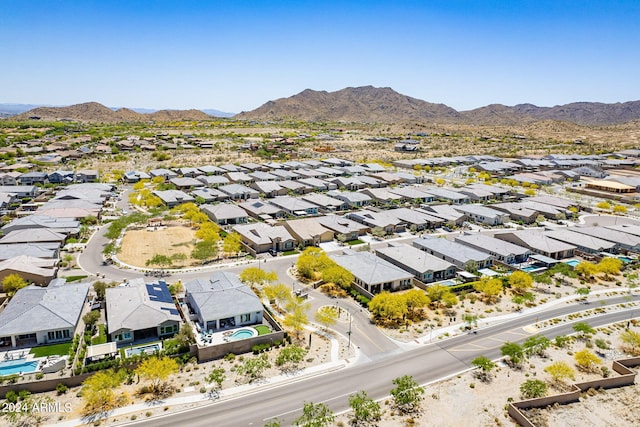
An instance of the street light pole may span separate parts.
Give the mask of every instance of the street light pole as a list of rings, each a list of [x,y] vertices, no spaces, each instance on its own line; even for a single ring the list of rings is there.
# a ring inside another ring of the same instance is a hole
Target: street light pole
[[[348,348],[350,349],[351,340],[352,328],[352,316],[351,312],[347,312],[349,313],[349,323],[348,340]]]

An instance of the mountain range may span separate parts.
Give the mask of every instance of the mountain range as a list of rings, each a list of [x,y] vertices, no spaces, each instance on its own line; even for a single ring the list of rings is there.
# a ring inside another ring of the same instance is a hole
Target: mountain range
[[[429,102],[401,94],[388,87],[378,88],[371,86],[345,88],[336,92],[318,91],[307,89],[290,97],[269,101],[256,109],[233,116],[238,119],[259,119],[263,120],[292,119],[310,121],[335,121],[369,123],[426,123],[492,125],[522,125],[549,120],[566,122],[580,125],[603,126],[624,123],[640,119],[640,101],[608,104],[595,102],[579,102],[551,107],[539,107],[532,104],[520,104],[513,106],[494,104],[467,111],[458,111],[446,105]],[[233,115],[215,110],[165,110],[131,109],[125,108],[113,109],[95,102],[90,102],[66,107],[47,107],[41,106],[13,116],[14,119],[21,120],[36,116],[42,119],[65,119],[112,123],[126,121],[135,122],[185,120],[209,120],[213,117],[229,117]],[[16,114],[17,110],[29,106],[21,104],[0,104],[0,118],[5,106],[9,106],[6,115]]]
[[[95,102],[89,102],[64,107],[44,106],[25,104],[0,104],[0,117],[11,117],[15,120],[24,120],[35,116],[45,120],[50,119],[58,120],[63,119],[112,123],[126,121],[161,121],[184,120],[209,120],[213,117],[230,117],[234,114],[211,109],[205,110],[192,109],[188,110],[161,110],[138,108],[110,108]]]
[[[546,120],[566,121],[581,125],[606,125],[622,123],[640,118],[640,101],[609,104],[593,102],[579,102],[551,107],[539,107],[532,104],[521,104],[513,106],[494,104],[467,111],[458,111],[443,104],[432,103],[401,94],[388,87],[380,88],[366,86],[346,88],[335,92],[317,91],[308,89],[290,97],[267,102],[255,110],[238,114],[234,118],[249,119],[265,119],[288,118],[311,121],[335,121],[391,123],[408,122],[445,123],[460,123],[486,125],[510,125],[523,124]]]

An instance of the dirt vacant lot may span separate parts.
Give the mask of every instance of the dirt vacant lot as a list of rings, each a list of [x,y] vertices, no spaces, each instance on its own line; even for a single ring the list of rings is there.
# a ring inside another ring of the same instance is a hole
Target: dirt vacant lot
[[[195,261],[190,256],[194,246],[195,236],[195,230],[185,226],[172,226],[170,227],[164,227],[154,231],[140,230],[129,230],[125,233],[118,256],[121,261],[127,264],[140,267],[146,267],[145,263],[155,255],[158,254],[170,257],[176,254],[184,254],[187,259],[174,261],[173,267],[192,265]]]

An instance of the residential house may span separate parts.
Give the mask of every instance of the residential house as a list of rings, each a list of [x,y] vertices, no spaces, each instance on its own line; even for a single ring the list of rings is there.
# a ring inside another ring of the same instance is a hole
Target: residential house
[[[285,181],[279,181],[278,183],[282,188],[286,189],[288,193],[303,194],[309,193],[314,190],[312,188],[304,184],[297,181],[291,181],[287,180]]]
[[[539,214],[536,210],[530,209],[526,207],[521,203],[509,202],[493,204],[492,203],[491,208],[508,214],[510,218],[514,221],[519,221],[525,224],[531,224],[535,222]]]
[[[617,230],[600,226],[593,226],[591,227],[574,227],[570,230],[583,234],[611,242],[616,243],[616,249],[618,252],[622,251],[640,253],[640,236],[632,235],[634,234],[624,232],[624,230]]]
[[[412,274],[369,252],[357,252],[347,249],[340,255],[330,255],[330,257],[339,265],[352,273],[354,277],[354,285],[370,295],[378,294],[383,291],[395,291],[412,287]]]
[[[48,228],[27,228],[25,229],[17,229],[9,232],[0,239],[0,244],[34,243],[54,243],[63,246],[68,235],[60,233]]]
[[[208,165],[204,165],[206,166],[201,166],[197,168],[206,175],[221,175],[227,172],[226,170],[216,166]]]
[[[228,203],[224,203],[216,205],[203,205],[199,208],[209,217],[209,219],[220,226],[235,224],[244,224],[248,222],[247,212],[237,205]]]
[[[555,230],[545,231],[544,235],[553,239],[573,245],[580,251],[589,254],[597,254],[601,252],[617,253],[617,246],[615,243],[567,229],[557,229]]]
[[[201,278],[190,281],[185,284],[185,301],[190,311],[195,314],[203,330],[213,332],[230,328],[262,323],[263,307],[259,299],[249,286],[242,283],[236,275],[226,272],[217,272],[205,279]]]
[[[466,234],[456,237],[455,241],[491,255],[497,260],[503,263],[510,264],[522,263],[527,261],[532,252],[530,249],[502,240],[483,234],[478,233],[476,234]]]
[[[460,243],[441,238],[424,235],[412,242],[413,246],[428,253],[451,263],[463,270],[471,272],[484,268],[490,267],[493,263],[493,256],[464,245]]]
[[[283,218],[285,215],[285,211],[278,207],[271,204],[258,199],[259,200],[251,200],[244,202],[238,204],[238,206],[245,210],[247,214],[254,218],[262,220],[267,221],[273,220],[279,218]]]
[[[316,218],[304,218],[306,219],[289,220],[284,222],[283,225],[295,239],[299,247],[314,246],[318,246],[322,243],[333,241],[334,236],[334,232],[320,224]]]
[[[160,177],[164,178],[165,181],[169,181],[170,179],[178,177],[178,174],[168,169],[162,168],[158,168],[160,169],[154,169],[148,172],[152,179],[153,178]]]
[[[270,181],[258,181],[250,184],[249,183],[249,187],[254,189],[260,193],[262,197],[272,198],[279,196],[283,196],[287,194],[288,190],[280,185],[280,182]]]
[[[232,200],[245,200],[257,198],[259,197],[259,192],[254,189],[248,187],[240,184],[230,184],[218,187],[219,190],[229,195]]]
[[[65,283],[61,281],[46,287],[31,285],[17,291],[14,296],[0,314],[0,340],[4,342],[10,342],[11,348],[58,343],[71,341],[76,332],[83,332],[77,328],[86,305],[86,301],[90,283]]]
[[[16,244],[0,244],[0,261],[2,261],[19,256],[25,255],[33,258],[50,259],[58,259],[59,255],[59,245],[56,243],[20,243]]]
[[[303,178],[298,180],[298,182],[303,184],[317,191],[335,190],[338,188],[337,184],[333,183],[323,180],[315,178]]]
[[[371,198],[373,202],[377,205],[389,205],[398,204],[406,200],[406,198],[402,196],[389,191],[389,190],[382,188],[370,188],[359,191],[361,194],[365,194]]]
[[[455,205],[454,208],[458,211],[463,213],[472,220],[478,223],[493,226],[503,224],[508,221],[509,215],[505,213],[480,204],[470,204],[468,205]]]
[[[27,172],[22,174],[18,179],[22,186],[29,186],[37,184],[41,184],[44,185],[47,181],[47,174],[44,172],[39,172],[35,171],[33,172]]]
[[[18,185],[18,180],[20,176],[23,173],[15,171],[14,172],[10,172],[0,173],[0,185],[3,186],[14,186]]]
[[[180,190],[156,190],[152,193],[159,197],[166,206],[171,207],[177,206],[181,204],[186,203],[195,202],[195,198],[188,194]]]
[[[174,185],[178,190],[187,190],[200,188],[205,187],[205,183],[195,178],[189,177],[174,177],[169,180],[169,183]]]
[[[79,233],[80,225],[79,221],[62,218],[56,218],[43,215],[30,215],[15,219],[4,225],[1,229],[4,235],[16,230],[28,229],[45,228],[63,234],[72,235],[76,235]]]
[[[325,215],[313,219],[324,227],[334,232],[336,236],[342,235],[345,236],[345,241],[350,241],[355,240],[359,237],[370,232],[370,227],[356,222],[342,216],[334,215]]]
[[[365,188],[367,184],[365,184],[357,178],[353,177],[337,177],[333,178],[330,178],[327,180],[337,185],[341,190],[356,191]]]
[[[516,231],[502,232],[494,234],[495,238],[516,244],[516,245],[528,248],[534,252],[541,255],[558,260],[573,257],[575,253],[576,246],[556,240],[546,236],[539,230],[520,230]]]
[[[225,176],[232,182],[239,184],[247,184],[252,182],[256,180],[247,174],[248,173],[242,172],[228,172],[223,176]]]
[[[422,211],[436,217],[440,218],[450,226],[462,226],[468,218],[466,214],[458,211],[449,205],[422,205],[422,209],[417,209],[418,211]]]
[[[196,178],[204,174],[204,172],[197,168],[193,167],[183,167],[176,169],[176,172],[183,177],[188,178]]]
[[[389,211],[375,212],[364,209],[355,212],[347,213],[346,218],[365,225],[371,229],[378,228],[384,230],[385,234],[393,234],[397,232],[403,232],[406,228],[406,223],[398,217],[387,213]]]
[[[280,181],[279,177],[268,172],[267,172],[258,171],[247,174],[256,182],[261,181]]]
[[[99,178],[99,173],[97,170],[85,169],[84,170],[80,170],[76,172],[75,177],[75,181],[79,183],[88,183],[97,182]]]
[[[434,195],[426,192],[427,191],[422,191],[422,187],[410,186],[405,187],[399,187],[389,188],[388,191],[394,194],[401,196],[406,201],[414,202],[418,204],[423,203],[431,203],[434,199]]]
[[[190,194],[194,197],[196,201],[200,198],[206,203],[212,203],[216,201],[224,201],[229,199],[229,195],[218,190],[213,188],[202,188],[192,191]]]
[[[470,203],[470,197],[457,191],[439,187],[427,187],[423,186],[421,187],[417,187],[426,192],[432,196],[432,199],[426,201],[427,203],[434,200],[438,200],[443,202],[450,203],[455,205],[466,204]]]
[[[456,273],[456,267],[451,263],[429,254],[421,250],[406,244],[390,244],[387,248],[381,248],[376,250],[376,255],[381,258],[410,273],[418,280],[424,283],[429,283],[454,278]]]
[[[74,170],[57,170],[48,175],[49,182],[53,184],[70,183],[74,181]]]
[[[151,176],[145,172],[141,171],[134,170],[132,171],[128,171],[124,173],[123,177],[123,181],[127,183],[136,183],[140,181],[140,180],[147,179],[147,180],[151,179]]]
[[[346,202],[326,195],[321,193],[310,193],[302,196],[301,195],[301,199],[305,201],[313,204],[318,206],[319,211],[323,213],[346,210],[350,207]]]
[[[181,322],[181,317],[165,282],[161,281],[154,283],[145,283],[143,278],[137,278],[117,287],[107,288],[105,293],[106,303],[106,314],[107,332],[110,340],[119,344],[125,344],[140,340],[144,340],[152,338],[167,338],[178,332]]]
[[[31,198],[36,197],[39,193],[38,187],[31,185],[17,185],[15,186],[0,186],[0,193],[11,193],[15,194],[18,198]]]
[[[313,204],[300,199],[288,196],[280,196],[272,199],[270,203],[284,210],[287,214],[292,215],[298,216],[311,215],[318,215],[318,207]]]
[[[347,192],[336,190],[332,190],[327,193],[327,195],[336,199],[346,202],[350,207],[355,208],[361,208],[370,204],[371,202],[371,197],[365,194],[356,192]]]
[[[295,240],[285,227],[277,226],[272,226],[262,223],[235,225],[233,230],[240,234],[243,243],[255,253],[274,252],[272,253],[291,250],[295,247]]]
[[[46,285],[56,276],[56,269],[57,259],[46,259],[36,258],[26,255],[14,255],[14,256],[0,262],[0,284],[8,276],[14,274],[18,275],[28,282],[34,283],[40,285]]]
[[[222,185],[226,185],[230,183],[229,179],[221,175],[203,175],[195,178],[205,185],[209,187],[218,187]]]

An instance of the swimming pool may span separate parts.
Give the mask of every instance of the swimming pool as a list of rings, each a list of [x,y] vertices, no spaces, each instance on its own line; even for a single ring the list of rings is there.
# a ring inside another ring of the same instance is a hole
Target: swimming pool
[[[152,344],[130,348],[125,349],[125,353],[128,358],[134,355],[146,354],[150,355],[160,351],[162,347],[161,343],[154,343]]]
[[[580,262],[578,260],[572,259],[573,260],[564,261],[565,264],[567,264],[572,267],[576,267]]]
[[[618,256],[618,260],[619,259],[625,263],[630,263],[634,260],[633,259],[625,256]]]
[[[32,373],[37,371],[39,363],[38,361],[31,361],[27,362],[26,359],[18,359],[16,360],[11,360],[0,362],[0,376],[3,376],[21,373]]]
[[[257,335],[257,331],[253,329],[241,329],[236,331],[231,335],[227,338],[232,341],[244,339],[253,337],[253,336]]]

